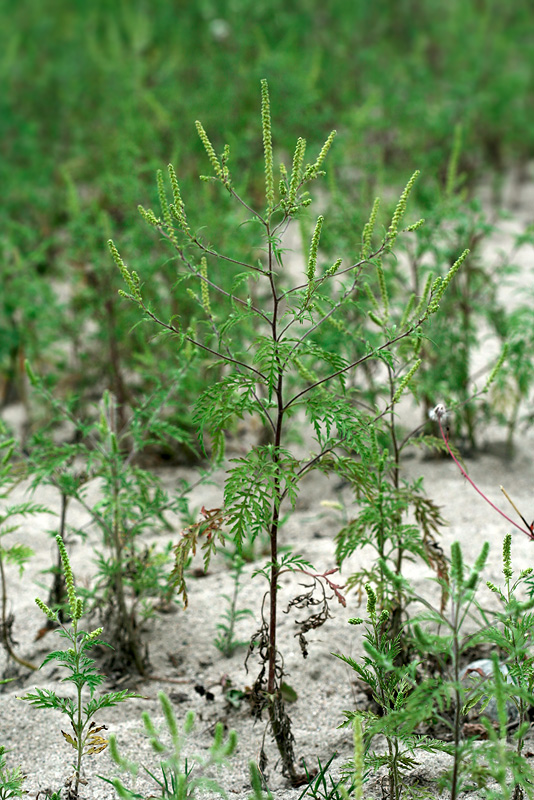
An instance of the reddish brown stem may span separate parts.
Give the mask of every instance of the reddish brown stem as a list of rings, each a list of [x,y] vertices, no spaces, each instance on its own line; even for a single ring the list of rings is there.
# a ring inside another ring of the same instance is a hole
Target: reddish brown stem
[[[532,531],[519,525],[498,508],[478,487],[470,477],[455,456],[450,447],[446,436],[443,430],[440,418],[438,416],[438,422],[442,438],[450,455],[463,475],[482,498],[500,515],[516,528],[526,535],[532,540],[534,540],[534,535]]]

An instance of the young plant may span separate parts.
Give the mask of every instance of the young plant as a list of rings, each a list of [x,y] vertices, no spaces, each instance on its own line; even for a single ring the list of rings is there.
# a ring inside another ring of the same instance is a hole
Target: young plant
[[[405,315],[402,328],[389,328],[385,339],[374,345],[359,340],[358,352],[350,360],[321,345],[322,327],[352,307],[366,269],[376,272],[382,258],[394,247],[417,173],[412,176],[400,198],[384,238],[379,244],[372,244],[377,204],[364,230],[360,252],[344,265],[342,257],[325,267],[320,266],[319,248],[324,216],[317,217],[302,277],[292,275],[284,267],[283,235],[291,221],[301,216],[312,201],[305,187],[322,174],[322,166],[335,136],[333,131],[314,161],[305,163],[306,141],[298,138],[290,170],[280,164],[279,179],[275,180],[269,94],[266,81],[262,81],[262,126],[265,179],[265,206],[258,211],[237,193],[229,168],[229,146],[218,157],[200,121],[196,126],[214,173],[205,180],[220,185],[240,207],[245,219],[253,220],[251,250],[265,253],[264,259],[224,253],[197,232],[188,217],[174,168],[169,165],[169,177],[174,201],[168,202],[162,173],[157,174],[162,216],[140,207],[142,217],[170,242],[178,257],[179,272],[177,285],[184,286],[197,298],[198,320],[183,323],[178,314],[166,322],[144,299],[139,274],[128,269],[112,241],[110,250],[126,284],[125,297],[139,306],[146,317],[176,337],[178,347],[196,347],[224,366],[222,377],[197,399],[195,415],[201,434],[209,434],[214,458],[223,458],[224,432],[231,420],[256,414],[269,432],[270,441],[252,447],[246,455],[231,460],[224,486],[224,504],[209,521],[209,533],[203,544],[206,561],[226,530],[240,548],[243,541],[267,532],[270,543],[270,562],[259,572],[268,578],[268,606],[259,636],[260,674],[256,682],[257,708],[267,707],[272,733],[282,758],[283,770],[295,785],[304,779],[296,770],[290,724],[282,697],[283,665],[277,646],[278,588],[281,570],[308,574],[324,587],[333,588],[327,571],[319,575],[299,554],[287,554],[280,559],[279,534],[284,505],[294,509],[301,479],[314,468],[357,480],[362,470],[353,456],[369,447],[369,428],[376,416],[356,409],[345,380],[359,367],[382,356],[399,342],[408,338],[439,308],[440,300],[467,253],[458,258],[444,279],[437,278],[414,309]],[[290,448],[294,415],[305,415],[314,433],[317,447],[304,458]],[[176,580],[182,583],[185,558],[196,546],[197,535],[208,528],[204,520],[195,532],[192,528],[177,546]],[[413,372],[401,383],[393,400],[397,402]],[[211,303],[214,296],[232,305],[228,313],[222,303]],[[219,280],[213,269],[217,261],[225,280]]]
[[[252,609],[238,609],[237,604],[240,588],[240,583],[245,561],[237,551],[233,556],[230,556],[232,565],[233,587],[232,595],[222,595],[223,599],[227,601],[227,607],[223,613],[223,620],[216,625],[219,632],[216,637],[214,643],[218,650],[223,654],[225,658],[230,658],[237,649],[246,645],[249,643],[240,640],[235,637],[235,626],[238,621],[253,614]]]
[[[534,770],[527,759],[521,755],[519,746],[531,724],[523,722],[514,735],[518,746],[512,750],[507,744],[509,721],[507,706],[510,701],[518,702],[517,685],[510,684],[501,671],[496,654],[494,654],[491,687],[485,688],[490,690],[495,702],[496,722],[483,717],[481,719],[488,741],[483,751],[484,758],[480,760],[482,765],[477,765],[477,754],[473,753],[473,770],[475,774],[482,773],[484,786],[489,778],[498,785],[485,786],[485,797],[489,800],[523,800],[525,795],[531,799],[534,795]],[[528,694],[520,688],[521,701],[527,701]],[[530,693],[530,705],[532,701],[532,693]]]
[[[186,713],[181,731],[171,703],[165,692],[159,691],[158,696],[162,709],[170,743],[166,742],[155,726],[148,712],[143,712],[142,718],[153,752],[159,759],[160,775],[143,766],[145,772],[157,786],[158,796],[165,800],[191,800],[198,796],[198,792],[207,792],[225,797],[226,794],[216,779],[209,775],[212,768],[225,765],[237,746],[237,735],[232,729],[224,739],[223,723],[219,722],[215,727],[213,742],[207,756],[197,756],[183,757],[182,753],[188,737],[194,728],[195,719],[193,711]],[[135,784],[140,765],[121,756],[118,749],[115,736],[111,734],[109,742],[109,752],[115,764],[123,771],[128,771],[133,778],[134,788],[128,788],[120,778],[103,779],[114,787],[120,800],[141,800],[145,795],[135,790]]]
[[[302,800],[306,797],[310,797],[314,800],[337,800],[341,797],[339,791],[344,779],[334,780],[329,773],[330,765],[338,753],[334,753],[324,765],[318,757],[318,763],[317,770],[310,773],[306,764],[304,766],[308,783],[308,785],[297,800]]]
[[[252,792],[249,796],[249,800],[273,800],[273,794],[268,790],[265,792],[263,787],[262,776],[256,763],[251,761],[249,764],[249,770],[251,782]]]
[[[452,766],[438,780],[438,789],[448,788],[452,800],[473,783],[485,787],[494,776],[492,766],[498,739],[494,731],[488,743],[473,741],[463,724],[467,710],[480,703],[484,706],[492,695],[497,697],[501,736],[507,724],[501,719],[506,702],[515,693],[528,696],[513,684],[506,684],[499,672],[499,678],[467,681],[462,674],[463,660],[468,647],[488,639],[487,617],[478,604],[476,594],[489,550],[487,542],[483,547],[472,569],[466,570],[460,545],[456,541],[451,548],[450,576],[447,581],[436,579],[441,585],[442,595],[440,606],[436,607],[421,595],[413,593],[413,598],[427,609],[410,622],[418,658],[400,674],[400,668],[394,664],[390,645],[381,638],[377,618],[374,628],[366,634],[364,665],[343,657],[373,689],[373,695],[381,706],[381,714],[367,723],[364,735],[368,738],[382,733],[394,745],[393,756],[404,742],[411,743],[412,752],[421,747],[432,752],[443,751],[452,756]],[[402,796],[403,785],[397,761],[389,752],[380,758],[388,770],[392,797],[397,799]],[[446,731],[445,741],[420,737],[420,725],[442,728]],[[511,756],[502,754],[497,763],[514,767],[514,776],[520,773],[521,756],[516,752]],[[382,686],[392,687],[395,703],[384,704]],[[468,619],[476,623],[476,633],[466,635],[463,630]],[[397,576],[386,568],[385,573],[392,582],[406,582],[404,578]],[[436,665],[438,674],[429,669],[429,661]],[[489,731],[492,724],[482,718],[483,725]],[[360,712],[348,712],[349,720]]]
[[[36,688],[34,693],[30,692],[19,698],[38,708],[48,708],[58,710],[68,718],[72,732],[61,731],[65,740],[76,752],[72,775],[67,781],[68,795],[71,800],[78,800],[80,784],[86,783],[82,776],[82,762],[85,757],[102,752],[109,744],[101,732],[106,729],[106,725],[98,725],[93,718],[102,709],[112,707],[132,697],[139,697],[135,693],[125,690],[95,696],[95,692],[105,679],[95,667],[95,661],[87,655],[95,645],[110,646],[99,638],[103,628],[98,628],[89,633],[78,628],[83,612],[83,600],[77,595],[69,558],[63,542],[59,534],[56,539],[60,552],[69,601],[70,628],[60,623],[58,634],[68,642],[65,649],[49,653],[40,667],[54,660],[67,670],[67,676],[61,681],[71,683],[75,690],[74,698],[60,696],[53,690]],[[37,604],[50,620],[59,622],[57,613],[53,611],[40,599],[36,599]]]
[[[472,619],[477,620],[479,632],[484,619],[475,613],[479,608],[476,599],[476,593],[489,552],[489,544],[485,542],[473,567],[466,573],[460,543],[454,542],[451,546],[450,576],[446,586],[442,580],[442,588],[448,595],[448,609],[443,607],[436,608],[420,595],[413,595],[428,610],[412,621],[415,642],[422,658],[435,657],[443,677],[448,675],[448,679],[430,679],[419,685],[411,695],[407,706],[408,712],[420,714],[419,721],[434,717],[443,723],[451,733],[451,742],[442,744],[442,749],[453,757],[453,765],[439,781],[440,788],[447,787],[451,793],[451,800],[455,800],[471,779],[472,741],[464,738],[462,727],[465,710],[480,700],[481,694],[480,686],[466,687],[461,680],[462,657],[468,646],[472,646],[478,635],[465,636],[463,630],[466,621]]]
[[[8,769],[5,755],[6,751],[4,746],[0,746],[0,800],[10,800],[13,798],[22,797],[25,793],[23,789],[23,783],[25,779],[20,767],[16,767],[12,769]]]

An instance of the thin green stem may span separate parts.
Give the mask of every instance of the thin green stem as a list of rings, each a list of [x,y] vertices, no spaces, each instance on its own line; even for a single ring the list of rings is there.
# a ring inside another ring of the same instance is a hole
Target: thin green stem
[[[82,685],[80,681],[77,681],[77,720],[75,725],[75,729],[77,745],[77,760],[75,774],[75,783],[74,796],[78,799],[79,791],[79,785],[81,777],[81,768],[84,744],[83,737],[82,702]],[[72,618],[72,638],[76,653],[76,671],[79,672],[80,664],[80,650],[81,642],[78,642],[77,627],[79,620]]]
[[[453,599],[453,660],[454,682],[454,695],[455,701],[453,734],[454,740],[454,753],[453,770],[451,782],[451,800],[456,800],[459,788],[458,788],[460,760],[461,722],[461,711],[460,678],[459,657],[460,653],[459,640],[459,624],[458,615],[460,603],[458,599]]]

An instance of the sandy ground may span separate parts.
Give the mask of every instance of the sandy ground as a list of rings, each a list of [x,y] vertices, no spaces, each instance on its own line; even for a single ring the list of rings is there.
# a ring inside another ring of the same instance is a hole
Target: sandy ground
[[[132,678],[122,685],[137,690],[142,696],[99,715],[98,720],[114,732],[125,755],[150,767],[156,765],[139,722],[141,712],[148,709],[156,722],[162,718],[156,693],[162,688],[172,698],[179,720],[192,708],[197,716],[196,732],[188,746],[188,753],[205,751],[214,725],[219,719],[239,733],[239,747],[220,779],[230,797],[245,798],[249,794],[247,763],[258,756],[264,729],[262,723],[253,723],[246,703],[236,710],[225,701],[222,685],[229,678],[236,689],[249,686],[255,677],[254,664],[247,675],[243,665],[243,650],[225,660],[213,643],[224,602],[221,596],[232,592],[232,581],[225,562],[215,560],[207,577],[189,580],[190,603],[187,610],[155,617],[146,628],[154,679],[142,682]],[[299,698],[290,708],[298,754],[312,769],[319,757],[323,763],[335,752],[333,776],[351,755],[350,733],[340,728],[344,711],[364,705],[365,699],[355,685],[352,670],[331,655],[335,652],[361,657],[361,630],[347,624],[348,618],[364,613],[350,594],[346,609],[332,602],[333,617],[323,628],[309,634],[310,654],[304,661],[295,634],[295,622],[291,615],[281,615],[279,638],[290,682]],[[20,763],[27,776],[26,788],[32,797],[48,788],[57,789],[68,775],[71,753],[60,732],[65,723],[58,712],[34,709],[17,698],[33,686],[53,687],[61,694],[68,694],[70,686],[57,684],[62,674],[51,664],[34,674],[22,673],[20,681],[8,684],[0,699],[2,742],[10,751],[9,764]],[[402,464],[406,477],[424,474],[426,487],[450,523],[442,532],[442,546],[447,553],[452,540],[461,541],[466,563],[473,563],[485,539],[492,545],[484,578],[500,584],[502,536],[512,527],[481,500],[451,461],[423,461],[415,456]],[[16,537],[32,546],[36,553],[21,581],[13,568],[8,572],[10,607],[16,618],[14,632],[20,654],[38,664],[59,641],[53,632],[37,642],[33,640],[44,620],[32,599],[37,595],[46,598],[46,577],[41,574],[55,554],[48,530],[54,526],[55,518],[45,515],[22,525]],[[321,508],[320,500],[343,500],[350,508],[351,498],[336,491],[336,481],[316,475],[303,486],[296,511],[283,529],[283,540],[296,546],[321,572],[333,565],[333,536],[340,524],[336,512]],[[504,482],[520,508],[531,511],[532,446],[534,439],[530,434],[519,442],[513,461],[506,461],[488,451],[466,462],[471,476],[491,498],[503,507],[498,486]],[[250,579],[254,564],[247,567],[239,600],[240,607],[253,609],[254,617],[242,619],[237,634],[245,640],[256,630],[264,583],[261,577]],[[87,550],[98,545],[96,533],[89,528],[89,542],[72,546],[72,562],[78,583],[88,582],[93,568]],[[300,790],[289,790],[277,767],[277,753],[267,737],[269,786],[277,798],[298,798]],[[435,599],[437,594],[427,569],[416,563],[409,565],[407,574],[417,591]],[[192,507],[215,507],[220,499],[221,473],[211,486],[196,489]],[[534,545],[515,531],[513,542],[514,561],[520,568],[534,563]],[[86,759],[87,775],[113,775],[115,770],[107,752]],[[88,798],[113,798],[111,787],[94,777],[82,794]],[[425,781],[444,767],[435,756],[423,756],[420,774]],[[373,556],[365,551],[344,566],[342,579]],[[49,488],[38,490],[34,498],[56,509],[59,504]],[[88,522],[83,510],[73,508],[70,523],[83,526]],[[284,582],[281,595],[289,599],[298,587],[295,580]],[[175,470],[161,476],[170,489],[182,472]],[[367,796],[379,796],[380,784],[371,779]],[[201,685],[215,697],[209,701],[194,688]],[[484,604],[491,602],[490,592],[480,591]]]
[[[257,759],[266,723],[253,722],[246,702],[238,710],[227,704],[221,684],[229,680],[236,689],[250,686],[256,676],[253,659],[248,674],[244,667],[244,649],[225,660],[213,643],[225,603],[223,596],[232,592],[232,579],[224,559],[215,559],[207,577],[189,579],[189,608],[154,617],[145,630],[154,677],[143,682],[133,677],[120,686],[138,691],[143,696],[100,714],[97,720],[115,734],[122,754],[156,771],[158,765],[141,727],[140,713],[147,710],[157,724],[162,718],[157,693],[161,688],[169,694],[179,720],[192,708],[198,721],[184,753],[206,753],[216,721],[238,731],[239,747],[219,779],[230,798],[245,800],[249,795],[248,761]],[[332,602],[333,618],[317,631],[309,633],[309,657],[303,661],[292,615],[280,615],[279,642],[291,686],[296,690],[299,699],[289,707],[298,756],[313,770],[319,757],[323,764],[336,752],[331,774],[335,778],[351,755],[351,732],[339,726],[344,718],[343,711],[363,707],[365,698],[354,682],[354,673],[331,654],[338,652],[357,658],[361,656],[361,629],[349,625],[347,619],[365,612],[349,594],[346,609]],[[9,751],[9,766],[20,764],[27,777],[25,787],[30,797],[44,797],[45,790],[58,790],[68,776],[73,752],[60,734],[68,725],[58,712],[35,709],[17,698],[34,686],[53,688],[61,694],[69,694],[71,685],[59,683],[61,672],[52,664],[35,673],[20,671],[18,680],[6,685],[0,697],[0,741]],[[500,584],[502,539],[511,526],[482,501],[450,460],[425,460],[420,453],[412,453],[401,463],[405,478],[424,476],[425,491],[441,508],[448,525],[442,531],[441,545],[447,554],[452,541],[461,541],[466,563],[472,563],[487,539],[492,547],[484,578]],[[8,568],[9,606],[16,619],[13,630],[19,654],[37,664],[62,641],[53,633],[35,641],[44,619],[33,600],[38,595],[45,599],[50,576],[41,574],[55,558],[55,545],[48,532],[57,528],[57,516],[42,515],[24,522],[12,538],[29,544],[35,552],[22,579],[14,568]],[[350,515],[355,509],[350,494],[341,491],[337,479],[316,474],[303,483],[296,510],[283,528],[282,540],[311,560],[319,572],[334,566],[334,537],[341,524],[338,513],[320,506],[322,500],[343,501]],[[513,459],[504,459],[500,445],[504,432],[491,429],[482,433],[480,454],[465,461],[470,475],[490,498],[509,513],[498,487],[503,483],[527,518],[532,517],[533,431],[520,432]],[[90,554],[98,547],[98,533],[89,524],[86,512],[72,504],[68,524],[87,528],[87,543],[74,542],[70,552],[77,582],[88,583],[94,568]],[[238,605],[254,612],[239,623],[238,636],[245,640],[257,629],[261,599],[266,587],[261,577],[251,578],[256,564],[247,565]],[[97,777],[117,774],[108,752],[85,759],[88,783],[81,796],[98,800],[116,797],[112,788]],[[297,800],[303,789],[289,789],[280,772],[276,751],[267,732],[268,784],[276,799]],[[220,506],[224,473],[220,473],[208,485],[195,488],[191,500],[191,508]],[[444,769],[447,759],[422,755],[412,778],[424,787]],[[436,598],[436,589],[428,569],[416,563],[408,565],[407,575],[418,592]],[[515,530],[513,538],[513,557],[518,569],[534,564],[534,545]],[[533,187],[526,187],[513,229],[529,220]],[[33,497],[57,513],[60,502],[53,489],[40,488]],[[192,472],[176,469],[160,473],[164,484],[171,492],[182,476],[192,481]],[[366,550],[344,565],[340,582],[372,557]],[[366,797],[382,797],[381,776],[374,776],[366,786]],[[142,774],[137,785],[142,797],[159,794]],[[299,587],[294,578],[283,582],[282,597],[288,600]],[[522,253],[524,271],[532,273],[532,250]],[[517,296],[517,285],[503,289],[512,298]],[[211,692],[212,700],[197,692],[198,685]],[[490,593],[480,590],[483,603],[491,603]],[[4,652],[0,654],[0,671],[7,667]],[[22,498],[25,487],[20,486],[15,497]],[[500,234],[504,246],[507,232]]]

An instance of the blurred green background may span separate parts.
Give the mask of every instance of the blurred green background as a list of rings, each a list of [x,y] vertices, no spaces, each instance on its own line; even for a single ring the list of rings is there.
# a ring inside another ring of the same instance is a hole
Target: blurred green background
[[[444,183],[456,125],[462,124],[463,137],[459,168],[471,186],[487,175],[502,176],[507,168],[528,163],[534,152],[533,93],[534,27],[530,0],[329,0],[271,0],[199,0],[195,2],[115,0],[1,0],[0,5],[0,129],[2,202],[0,212],[0,405],[25,398],[21,362],[27,356],[57,387],[89,394],[107,387],[127,398],[133,389],[132,373],[153,382],[170,367],[168,348],[148,347],[143,328],[132,329],[138,313],[116,296],[120,281],[104,243],[112,235],[133,267],[140,268],[158,302],[173,312],[173,272],[161,248],[138,216],[137,205],[156,206],[154,171],[171,161],[176,167],[190,217],[205,223],[217,219],[223,235],[234,212],[225,199],[213,206],[212,187],[198,183],[198,174],[208,170],[193,122],[200,118],[218,151],[229,141],[236,184],[252,202],[261,200],[262,176],[259,88],[261,77],[269,81],[277,156],[290,157],[297,135],[305,136],[313,153],[333,127],[340,133],[327,163],[330,189],[344,198],[356,236],[374,195],[387,191],[393,196],[417,167],[423,171],[415,199],[425,212]]]

